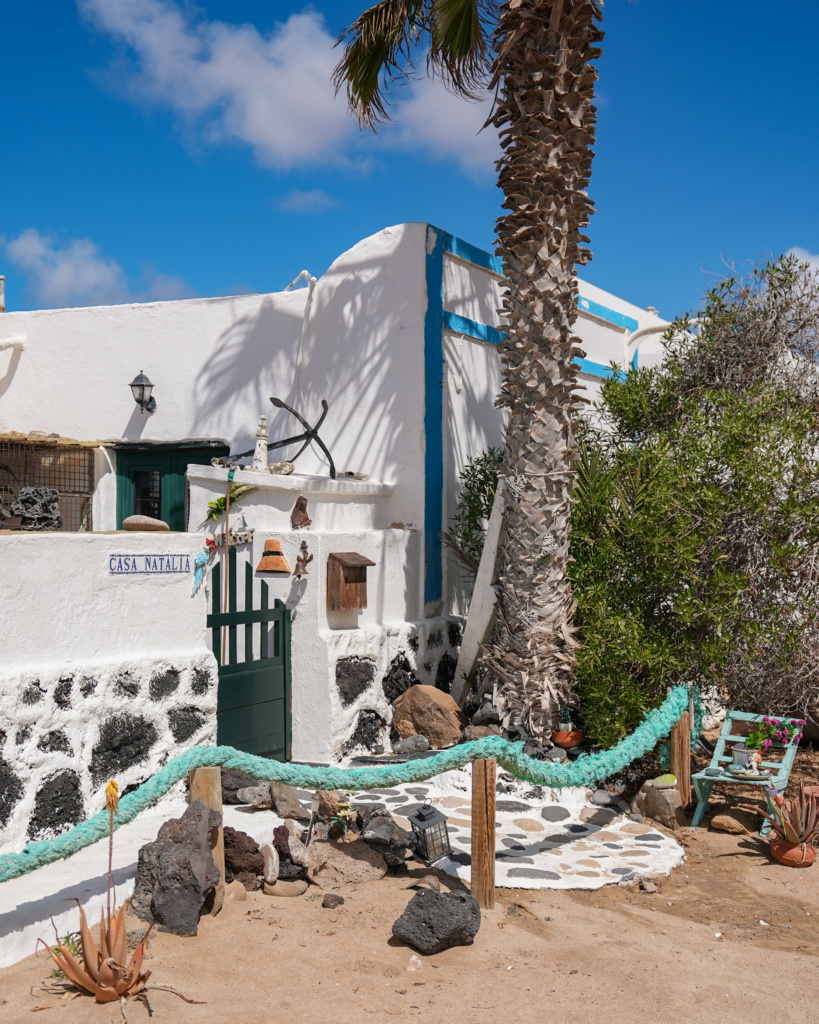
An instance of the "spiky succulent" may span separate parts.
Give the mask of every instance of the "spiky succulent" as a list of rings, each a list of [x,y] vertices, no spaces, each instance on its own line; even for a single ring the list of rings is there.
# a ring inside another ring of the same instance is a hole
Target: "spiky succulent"
[[[797,799],[783,799],[774,801],[773,814],[762,813],[778,837],[790,843],[816,846],[819,835],[819,806],[816,796],[808,792],[802,781]]]
[[[81,993],[94,996],[97,1002],[107,1002],[134,995],[141,991],[150,976],[151,971],[141,972],[147,941],[152,925],[147,930],[127,963],[126,902],[117,914],[116,910],[106,919],[104,909],[101,913],[99,949],[94,941],[81,904],[77,900],[80,914],[80,934],[82,957],[82,963],[59,938],[55,947],[45,946],[58,969]]]

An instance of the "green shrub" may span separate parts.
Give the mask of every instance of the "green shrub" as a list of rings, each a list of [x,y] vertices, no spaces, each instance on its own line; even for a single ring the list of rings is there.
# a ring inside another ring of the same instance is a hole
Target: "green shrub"
[[[819,307],[816,274],[787,256],[757,269],[747,281],[732,277],[708,293],[698,335],[691,333],[687,317],[676,322],[665,340],[666,354],[661,368],[633,370],[604,381],[596,426],[587,420],[580,425],[580,457],[572,517],[570,574],[578,604],[576,620],[582,645],[578,655],[577,690],[589,738],[607,747],[629,733],[646,712],[661,702],[669,686],[688,682],[718,686],[733,706],[759,711],[805,711],[817,692],[817,575],[814,564],[819,538],[819,381],[815,365]]]
[[[789,256],[754,270],[749,279],[730,278],[708,292],[696,335],[684,316],[667,332],[662,366],[620,373],[605,381],[595,417],[579,421],[577,479],[573,497],[569,572],[577,602],[578,652],[575,714],[592,742],[608,748],[630,733],[648,711],[662,703],[670,686],[688,682],[717,687],[734,707],[769,713],[805,712],[819,693],[819,569],[815,566],[819,532],[819,292],[816,273]],[[484,528],[493,500],[500,453],[491,450],[468,464],[451,536],[475,566],[479,560]]]

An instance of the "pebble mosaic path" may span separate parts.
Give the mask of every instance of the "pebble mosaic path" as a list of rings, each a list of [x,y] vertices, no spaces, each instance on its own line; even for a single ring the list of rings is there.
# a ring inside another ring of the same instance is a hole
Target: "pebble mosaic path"
[[[666,875],[684,860],[684,849],[672,838],[649,825],[634,822],[618,809],[591,805],[589,790],[582,788],[553,789],[536,787],[500,772],[496,797],[496,886],[520,888],[593,889],[632,878]],[[446,815],[453,855],[434,866],[467,882],[470,878],[471,846],[471,769],[465,768],[441,774],[428,781],[354,794],[352,804],[384,803],[402,827],[411,829],[406,815],[415,811],[427,798]],[[311,794],[297,791],[302,800],[308,804]]]

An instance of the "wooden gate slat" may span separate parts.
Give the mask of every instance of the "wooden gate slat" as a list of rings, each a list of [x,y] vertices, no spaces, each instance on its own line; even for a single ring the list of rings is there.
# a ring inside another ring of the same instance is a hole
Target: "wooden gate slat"
[[[245,563],[245,613],[249,612],[253,610],[253,570],[249,561]],[[252,623],[246,620],[245,631],[245,661],[249,662],[253,660],[253,627]]]
[[[236,549],[229,547],[228,570],[228,611],[235,616],[237,612],[237,588],[236,584],[237,568]],[[228,626],[228,635],[229,647],[228,660],[231,665],[236,664],[238,660],[237,647],[237,620]],[[226,523],[226,534],[228,528]]]
[[[260,656],[263,661],[269,657],[268,644],[269,627],[266,620],[262,619],[260,629]],[[262,581],[261,586],[261,608],[262,612],[268,612],[268,585],[266,581]]]
[[[212,572],[212,616],[209,617],[209,624],[213,627],[211,631],[212,635],[212,650],[218,661],[221,665],[220,627],[212,621],[213,617],[219,613],[220,609],[219,603],[221,591],[220,581],[221,575],[221,565],[217,562],[214,566]]]

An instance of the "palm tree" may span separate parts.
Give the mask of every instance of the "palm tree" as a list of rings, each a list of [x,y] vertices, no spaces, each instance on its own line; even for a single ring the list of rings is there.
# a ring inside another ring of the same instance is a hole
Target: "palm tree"
[[[412,75],[414,55],[427,46],[427,69],[458,94],[474,98],[483,88],[497,91],[490,123],[499,130],[503,153],[498,165],[505,212],[497,221],[497,252],[502,258],[509,289],[503,303],[508,332],[502,350],[502,387],[496,404],[508,410],[503,465],[506,523],[500,546],[498,613],[500,639],[483,655],[505,728],[546,741],[554,724],[558,698],[571,699],[576,644],[572,622],[575,604],[566,575],[570,505],[576,455],[572,421],[579,407],[573,358],[583,354],[573,333],[577,312],[575,266],[591,259],[583,231],[594,206],[587,196],[596,121],[593,93],[597,75],[592,63],[599,55],[601,9],[594,0],[383,0],[364,12],[339,38],[345,52],[335,71],[336,88],[346,87],[351,109],[361,124],[374,129],[389,119],[386,96],[389,86]]]

